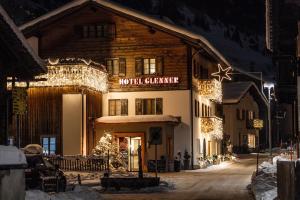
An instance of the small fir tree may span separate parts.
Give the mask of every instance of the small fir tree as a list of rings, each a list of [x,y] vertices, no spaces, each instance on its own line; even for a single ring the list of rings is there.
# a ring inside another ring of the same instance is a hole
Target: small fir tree
[[[93,150],[93,154],[96,156],[98,156],[103,157],[106,161],[108,157],[108,152],[109,154],[109,168],[113,171],[118,171],[123,172],[127,171],[127,165],[123,156],[120,154],[118,144],[116,141],[116,138],[113,137],[110,132],[105,132],[103,136],[100,139],[96,146]]]

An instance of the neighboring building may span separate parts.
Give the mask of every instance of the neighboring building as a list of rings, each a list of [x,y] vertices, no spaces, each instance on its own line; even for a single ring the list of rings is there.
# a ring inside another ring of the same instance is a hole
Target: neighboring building
[[[127,157],[130,170],[135,170],[137,163],[136,149],[138,145],[142,145],[142,154],[145,167],[148,160],[154,160],[154,142],[158,143],[158,159],[162,156],[173,160],[179,151],[183,156],[185,149],[192,157],[191,162],[193,166],[197,165],[198,158],[221,154],[221,140],[223,136],[222,113],[222,95],[221,82],[216,80],[211,74],[218,71],[219,63],[224,68],[231,67],[227,60],[203,37],[194,33],[111,2],[99,0],[79,0],[68,4],[19,27],[26,36],[31,45],[36,48],[42,58],[46,59],[50,58],[55,59],[73,57],[91,59],[96,62],[104,64],[109,75],[108,82],[109,87],[107,92],[101,90],[97,99],[91,104],[85,105],[92,110],[97,109],[93,114],[86,114],[82,106],[72,106],[68,104],[55,103],[59,108],[57,112],[51,111],[50,106],[45,106],[41,112],[34,110],[32,114],[38,119],[32,126],[43,128],[33,128],[31,133],[23,137],[35,136],[33,142],[41,143],[45,149],[49,149],[49,140],[55,139],[55,153],[62,154],[75,154],[79,152],[89,154],[104,133],[111,132],[119,141],[120,149]],[[76,127],[64,120],[60,124],[57,120],[64,118],[64,109],[72,117],[82,121],[80,126]],[[72,137],[77,143],[68,142],[69,150],[65,149],[65,131],[76,131],[76,136]],[[47,88],[31,88],[40,99]],[[49,93],[40,103],[56,102]],[[76,102],[80,105],[81,90],[71,92],[80,99]],[[51,114],[39,120],[39,116],[46,112]],[[43,144],[43,137],[49,135],[48,140]],[[57,100],[61,97],[63,93],[57,93]],[[34,96],[29,91],[29,99]],[[80,142],[81,150],[78,146]]]
[[[266,46],[271,55],[272,56],[276,72],[275,78],[276,84],[275,90],[277,102],[273,101],[272,104],[273,115],[272,120],[274,122],[272,127],[273,137],[273,143],[278,145],[283,142],[285,142],[298,136],[297,111],[297,65],[295,53],[297,48],[296,45],[295,40],[297,36],[297,22],[300,18],[300,8],[299,1],[295,0],[266,0]]]
[[[234,82],[230,83],[223,83],[223,102],[224,124],[224,133],[226,140],[230,143],[233,152],[237,153],[253,149],[259,146],[262,148],[266,145],[264,143],[260,142],[260,138],[265,138],[268,133],[266,128],[267,124],[267,109],[268,103],[266,98],[253,82]]]
[[[11,106],[12,101],[9,97],[7,90],[7,81],[8,77],[11,77],[24,80],[25,81],[32,79],[34,75],[37,75],[46,71],[43,63],[28,44],[26,40],[22,34],[9,17],[3,8],[0,5],[0,72],[0,144],[6,144],[8,139],[9,129],[9,125],[11,122],[11,115],[10,117],[8,111]],[[16,101],[18,99],[13,99]]]

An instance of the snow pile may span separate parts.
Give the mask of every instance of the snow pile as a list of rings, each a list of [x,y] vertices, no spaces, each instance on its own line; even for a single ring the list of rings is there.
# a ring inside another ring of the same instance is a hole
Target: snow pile
[[[91,200],[93,199],[102,200],[103,198],[97,191],[89,187],[83,186],[76,186],[74,190],[72,191],[67,192],[55,193],[50,195],[42,191],[38,190],[30,190],[26,191],[26,193],[25,200]]]
[[[273,164],[269,162],[264,162],[259,165],[259,169],[256,175],[254,172],[252,179],[252,183],[251,186],[256,200],[272,200],[276,198],[277,196],[277,161],[280,160],[284,160],[286,159],[280,156],[277,156],[273,158]]]
[[[27,164],[27,162],[24,153],[16,148],[15,146],[6,146],[0,145],[0,165],[22,165]]]
[[[49,196],[47,193],[46,193],[40,190],[30,190],[26,191],[26,193],[25,200],[51,200],[50,194]]]

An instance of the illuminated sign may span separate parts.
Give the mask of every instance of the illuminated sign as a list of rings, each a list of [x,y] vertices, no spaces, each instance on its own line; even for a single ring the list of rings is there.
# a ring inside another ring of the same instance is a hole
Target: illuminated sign
[[[121,86],[132,85],[158,85],[175,84],[179,84],[179,77],[144,77],[140,78],[129,78],[119,79],[119,83]]]
[[[253,122],[253,127],[259,129],[263,128],[263,120],[259,119],[254,119]]]

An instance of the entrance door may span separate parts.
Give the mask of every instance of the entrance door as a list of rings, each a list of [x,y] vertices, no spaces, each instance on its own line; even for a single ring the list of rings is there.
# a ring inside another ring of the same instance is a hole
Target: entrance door
[[[144,162],[143,136],[142,136],[139,134],[131,134],[121,133],[119,134],[113,134],[118,138],[119,150],[121,154],[122,154],[124,159],[128,166],[128,170],[131,171],[138,171],[138,148],[140,144],[142,148],[142,161],[144,164],[145,160]]]

